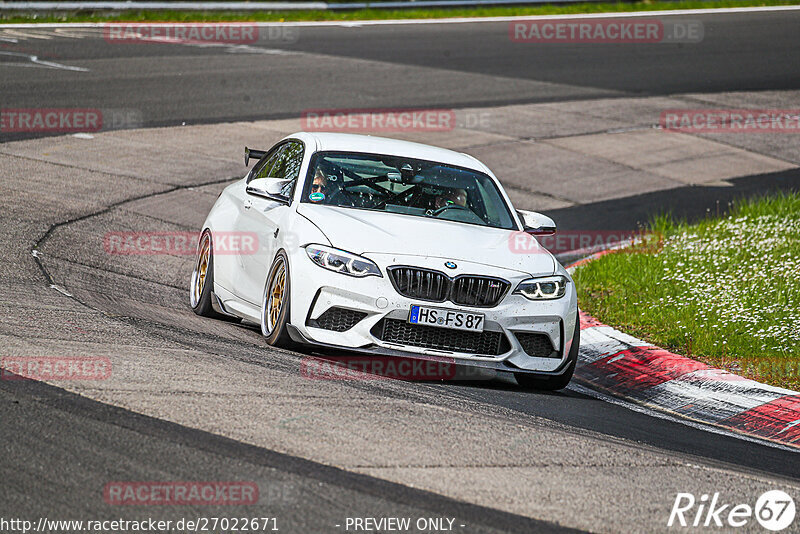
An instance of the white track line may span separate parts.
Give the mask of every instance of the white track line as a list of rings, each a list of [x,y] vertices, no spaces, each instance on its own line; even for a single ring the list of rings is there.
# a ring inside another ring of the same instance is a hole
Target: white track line
[[[0,66],[32,67],[49,68],[81,72],[89,72],[90,69],[66,65],[59,63],[44,60],[40,59],[35,55],[14,52],[0,51],[0,55],[15,57],[21,57],[26,58],[32,63],[0,63]]]
[[[607,13],[575,14],[528,16],[487,17],[471,17],[431,19],[366,20],[360,21],[308,21],[286,22],[256,22],[251,24],[261,27],[276,26],[329,26],[350,27],[392,25],[432,24],[460,24],[494,22],[507,22],[531,20],[574,19],[594,19],[657,17],[694,15],[794,11],[800,10],[800,4],[790,6],[773,6],[726,8],[694,9]],[[104,27],[108,22],[89,22],[87,23],[48,23],[0,24],[0,28],[62,28],[66,27],[81,28]],[[153,27],[160,24],[152,23]],[[174,23],[160,23],[169,25]]]

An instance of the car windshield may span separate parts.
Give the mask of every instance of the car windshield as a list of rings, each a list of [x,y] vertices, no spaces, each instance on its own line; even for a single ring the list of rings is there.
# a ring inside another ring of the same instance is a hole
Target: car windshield
[[[480,172],[435,162],[402,157],[359,153],[319,152],[312,160],[301,201],[325,205],[410,215],[508,229],[515,228],[512,216],[497,186],[490,177]]]

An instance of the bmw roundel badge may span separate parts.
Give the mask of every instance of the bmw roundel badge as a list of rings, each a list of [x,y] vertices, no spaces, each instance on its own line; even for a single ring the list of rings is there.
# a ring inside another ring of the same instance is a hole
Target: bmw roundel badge
[[[451,261],[447,261],[446,263],[445,261],[445,266],[450,269],[454,269],[457,267],[456,263],[455,263]]]

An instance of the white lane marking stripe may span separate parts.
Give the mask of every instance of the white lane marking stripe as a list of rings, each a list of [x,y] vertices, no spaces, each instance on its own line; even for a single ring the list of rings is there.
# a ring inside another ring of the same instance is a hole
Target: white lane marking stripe
[[[65,65],[59,63],[42,60],[35,55],[26,54],[14,52],[0,51],[0,55],[3,55],[15,57],[24,57],[36,65],[21,63],[0,63],[0,67],[5,66],[13,66],[28,67],[41,66],[45,68],[53,68],[72,71],[85,72],[89,72],[89,69]]]
[[[330,26],[351,27],[385,25],[438,24],[455,24],[493,22],[507,22],[533,20],[572,19],[598,18],[602,19],[665,16],[676,16],[714,14],[727,14],[761,12],[800,11],[800,4],[790,6],[771,6],[695,9],[608,13],[521,16],[429,19],[366,20],[362,21],[314,21],[280,22],[258,22],[252,23],[259,27],[280,26]],[[59,28],[63,27],[86,28],[105,27],[105,22],[84,23],[0,24],[0,28]]]
[[[98,31],[94,28],[88,28],[84,29],[78,28],[54,28],[53,31],[54,35],[58,37],[63,37],[79,39],[90,37],[102,36],[102,32]]]
[[[19,31],[15,28],[4,29],[4,34],[10,35],[18,38],[27,39],[36,39],[49,40],[54,37],[45,33],[29,32]]]
[[[60,37],[74,39],[81,39],[91,37],[100,37],[103,35],[99,28],[76,28],[72,27],[62,28],[36,28],[41,31],[35,33],[18,31],[17,29],[11,28],[0,27],[0,41],[5,41],[17,43],[21,39],[39,39],[50,40]]]
[[[250,53],[274,55],[298,55],[302,52],[272,48],[261,48],[256,46],[228,43],[204,43],[178,42],[177,44],[202,48],[225,48],[230,53]]]
[[[54,289],[60,293],[68,297],[73,297],[73,295],[63,288],[54,284],[50,284],[50,288]]]
[[[41,65],[52,68],[80,72],[89,72],[89,69],[61,64],[59,63],[41,60],[36,56],[30,56],[32,62]]]

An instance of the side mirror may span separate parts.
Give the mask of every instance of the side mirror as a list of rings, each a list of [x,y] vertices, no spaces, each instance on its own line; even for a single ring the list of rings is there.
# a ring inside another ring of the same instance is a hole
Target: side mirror
[[[266,198],[280,202],[289,203],[290,199],[284,193],[284,188],[292,181],[276,178],[259,178],[251,180],[247,185],[246,192],[249,194]]]
[[[540,213],[536,212],[521,210],[516,211],[523,223],[523,228],[524,232],[537,236],[553,235],[556,231],[556,223],[549,217]]]

